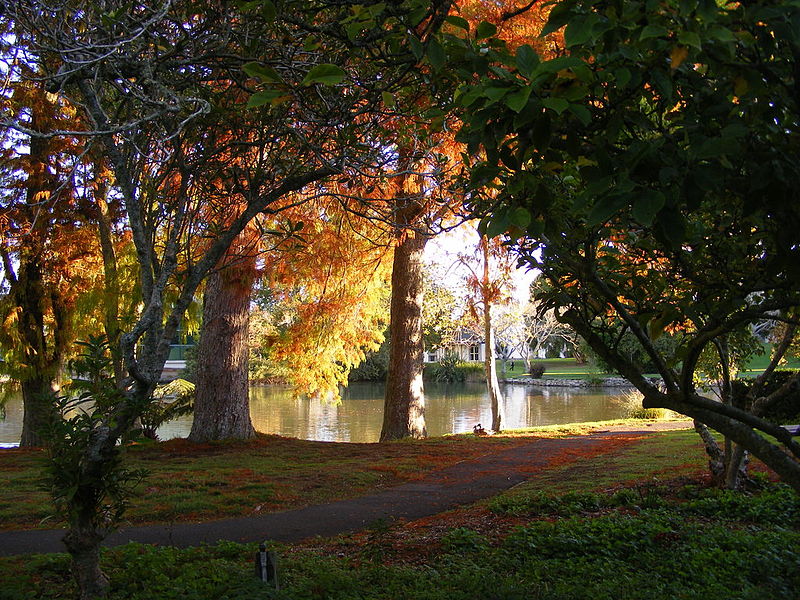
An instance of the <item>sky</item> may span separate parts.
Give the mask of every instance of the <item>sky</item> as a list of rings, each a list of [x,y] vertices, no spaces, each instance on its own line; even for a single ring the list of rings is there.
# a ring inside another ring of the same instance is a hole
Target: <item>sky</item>
[[[467,223],[454,230],[436,235],[426,245],[425,257],[427,264],[438,265],[445,276],[445,282],[448,287],[456,289],[463,286],[466,270],[464,266],[458,263],[458,253],[472,253],[478,244],[479,238],[473,223]],[[528,298],[529,285],[535,279],[537,272],[519,268],[514,275],[515,288],[513,295],[519,302],[524,303]]]

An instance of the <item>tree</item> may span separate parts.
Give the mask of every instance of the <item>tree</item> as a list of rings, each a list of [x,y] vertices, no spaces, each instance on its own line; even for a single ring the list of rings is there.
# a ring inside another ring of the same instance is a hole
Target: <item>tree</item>
[[[188,439],[197,442],[227,439],[248,439],[255,436],[249,409],[249,333],[251,294],[257,275],[255,256],[242,240],[247,238],[246,231],[237,239],[237,244],[229,249],[218,268],[206,278],[203,305],[203,321],[197,346],[196,385],[192,427]]]
[[[492,413],[492,430],[500,433],[502,426],[502,398],[496,372],[496,349],[493,314],[495,307],[509,303],[513,287],[512,276],[516,260],[501,244],[499,239],[490,239],[481,234],[475,255],[460,254],[460,262],[469,270],[466,278],[469,310],[474,321],[480,323],[485,346],[484,369],[487,387]]]
[[[94,201],[102,201],[97,189],[80,191],[87,181],[81,179],[82,170],[99,168],[84,157],[83,144],[75,137],[56,140],[21,135],[6,129],[3,136],[3,213],[0,223],[3,274],[8,293],[2,300],[2,337],[5,350],[3,369],[20,382],[23,399],[24,414],[20,446],[43,446],[42,435],[53,410],[50,397],[61,385],[65,366],[78,332],[86,330],[78,323],[95,317],[93,307],[80,299],[84,296],[104,297],[96,292],[103,263],[97,240],[85,226]],[[26,80],[14,80],[9,86],[6,110],[26,120],[28,127],[40,132],[55,127],[76,125],[74,107],[51,98],[39,87]],[[107,241],[111,253],[114,243],[110,235]],[[25,70],[29,77],[35,76],[31,70]]]
[[[706,398],[694,380],[703,351],[750,324],[771,317],[793,325],[800,298],[798,263],[797,141],[798,111],[796,68],[800,40],[791,24],[800,18],[796,6],[772,2],[733,4],[667,2],[657,5],[604,2],[566,2],[554,7],[544,33],[563,28],[568,54],[542,61],[530,47],[520,46],[513,56],[497,44],[484,56],[511,67],[464,89],[460,103],[470,109],[462,135],[474,157],[479,148],[486,152],[471,168],[472,208],[489,234],[505,231],[528,262],[540,268],[553,289],[540,298],[583,337],[599,356],[642,391],[645,407],[664,407],[686,415],[719,431],[769,465],[788,483],[800,492],[800,447],[783,428],[757,415],[756,405],[739,407]],[[619,332],[631,332],[656,366],[664,388],[651,383],[618,349]],[[667,330],[679,338],[674,353],[661,353],[654,342]],[[796,377],[770,400],[790,393],[800,380]],[[480,194],[486,186],[499,189],[497,198]]]
[[[354,132],[366,107],[374,106],[384,86],[399,82],[385,77],[385,61],[404,67],[398,52],[419,23],[435,20],[441,6],[415,2],[364,12],[361,4],[303,3],[271,11],[272,3],[245,5],[246,15],[232,5],[209,2],[178,3],[156,0],[120,7],[115,3],[95,2],[11,3],[2,17],[13,25],[14,39],[41,71],[38,83],[81,109],[86,128],[76,131],[31,129],[24,121],[4,113],[5,123],[28,135],[45,139],[79,135],[97,146],[113,171],[115,192],[122,199],[137,258],[142,307],[136,321],[120,336],[120,351],[129,375],[126,385],[93,418],[74,423],[81,431],[71,464],[72,488],[64,507],[70,523],[66,542],[84,599],[105,594],[108,583],[98,566],[99,544],[108,528],[102,525],[103,501],[126,474],[122,463],[123,440],[146,406],[159,378],[181,318],[204,278],[220,261],[236,238],[258,213],[267,212],[313,182],[373,160],[377,150]],[[225,102],[233,89],[254,91],[252,73],[266,86],[248,101],[262,116],[260,123],[250,121],[249,136],[229,140],[222,147],[212,142],[214,132],[228,131],[233,113]],[[260,168],[242,173],[237,163],[209,160],[243,144],[261,156]],[[240,201],[236,206],[205,204],[204,192],[213,191],[214,180],[235,181]],[[209,177],[203,166],[211,163],[220,170],[218,178]],[[213,210],[223,210],[225,218],[214,218]],[[354,75],[357,65],[371,67]],[[54,490],[64,478],[54,478]]]
[[[450,348],[455,342],[456,335],[460,325],[458,300],[455,293],[443,282],[444,276],[440,269],[435,268],[425,272],[424,287],[425,285],[424,301],[422,309],[423,325],[423,337],[426,350],[430,352],[443,348]]]

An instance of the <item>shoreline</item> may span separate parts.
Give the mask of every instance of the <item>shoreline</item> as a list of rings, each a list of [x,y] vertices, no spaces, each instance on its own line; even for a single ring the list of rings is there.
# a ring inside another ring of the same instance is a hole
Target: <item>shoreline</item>
[[[529,377],[507,378],[503,381],[508,384],[530,385],[543,387],[594,388],[628,388],[635,389],[634,385],[624,378],[620,377],[606,377],[599,380],[587,379],[558,379],[554,378],[544,379],[536,379]],[[648,378],[648,381],[655,383],[661,381],[657,378]]]

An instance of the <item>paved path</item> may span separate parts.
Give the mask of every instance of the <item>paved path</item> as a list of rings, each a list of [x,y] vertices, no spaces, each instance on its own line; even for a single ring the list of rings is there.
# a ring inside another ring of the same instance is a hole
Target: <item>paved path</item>
[[[419,481],[403,484],[372,495],[289,511],[200,523],[180,523],[125,527],[110,535],[105,542],[106,547],[133,542],[184,547],[226,540],[238,542],[257,542],[268,540],[291,542],[314,536],[328,536],[360,530],[379,519],[416,519],[432,515],[497,494],[532,477],[536,472],[554,462],[562,462],[576,453],[592,452],[602,454],[619,446],[614,442],[621,435],[638,436],[664,427],[605,430],[588,435],[564,438],[538,438],[527,444],[467,461],[430,473]],[[62,538],[65,530],[0,531],[0,556],[30,553],[63,552]],[[683,428],[686,424],[670,423],[669,428]]]

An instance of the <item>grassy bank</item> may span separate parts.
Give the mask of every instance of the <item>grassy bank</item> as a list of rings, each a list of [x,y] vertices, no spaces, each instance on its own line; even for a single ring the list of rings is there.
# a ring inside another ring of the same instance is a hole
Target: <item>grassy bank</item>
[[[761,489],[745,495],[720,492],[706,487],[702,474],[704,459],[694,436],[684,431],[652,434],[635,444],[624,445],[598,462],[587,456],[538,475],[533,481],[480,504],[411,523],[375,523],[359,534],[316,540],[293,546],[274,546],[280,555],[281,592],[270,591],[253,578],[251,562],[256,546],[227,543],[184,550],[131,545],[104,552],[103,564],[112,580],[112,600],[163,598],[223,599],[227,598],[464,600],[482,598],[510,599],[661,599],[713,597],[730,599],[795,598],[800,585],[800,502],[786,487],[761,481]],[[74,597],[66,555],[0,559],[1,598],[12,600],[24,598],[58,599]]]

